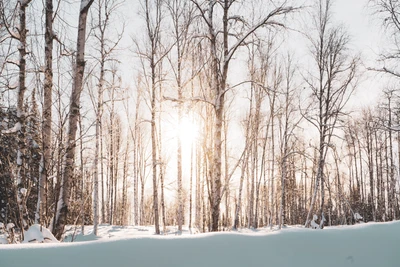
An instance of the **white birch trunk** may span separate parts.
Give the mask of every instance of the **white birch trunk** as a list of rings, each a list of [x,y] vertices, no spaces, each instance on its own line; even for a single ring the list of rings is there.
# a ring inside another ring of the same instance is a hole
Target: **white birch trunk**
[[[78,123],[80,104],[80,98],[83,87],[83,79],[85,64],[85,60],[84,56],[86,39],[86,22],[89,9],[94,0],[82,0],[80,10],[78,27],[77,48],[76,66],[74,70],[74,81],[70,101],[69,114],[68,121],[69,125],[66,143],[66,152],[63,167],[63,173],[62,173],[60,193],[57,204],[57,209],[54,222],[53,233],[56,238],[60,240],[62,237],[64,232],[64,228],[67,222],[67,218],[69,203],[70,183],[73,176],[76,141],[77,121]]]
[[[52,65],[53,57],[53,0],[46,0],[45,5],[45,28],[45,68],[43,112],[42,135],[42,141],[43,149],[41,161],[39,182],[38,201],[35,219],[35,224],[41,224],[45,223],[47,208],[46,210],[47,202],[47,181],[50,170],[51,148],[51,144],[52,136],[51,138],[52,116],[52,105],[53,69]]]

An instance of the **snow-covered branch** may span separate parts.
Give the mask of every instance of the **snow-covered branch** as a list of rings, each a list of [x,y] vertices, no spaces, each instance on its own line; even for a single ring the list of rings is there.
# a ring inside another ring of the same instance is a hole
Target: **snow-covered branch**
[[[21,130],[21,124],[22,123],[18,122],[11,128],[6,130],[2,130],[3,135],[4,134],[8,134],[15,133]]]

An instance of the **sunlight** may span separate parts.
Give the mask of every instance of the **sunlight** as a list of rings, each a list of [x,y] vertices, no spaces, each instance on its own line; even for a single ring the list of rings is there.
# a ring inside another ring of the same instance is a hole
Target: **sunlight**
[[[183,116],[182,120],[180,124],[177,129],[177,136],[181,139],[182,145],[182,149],[185,150],[189,150],[190,152],[191,145],[195,143],[198,136],[199,129],[194,119],[188,116]]]

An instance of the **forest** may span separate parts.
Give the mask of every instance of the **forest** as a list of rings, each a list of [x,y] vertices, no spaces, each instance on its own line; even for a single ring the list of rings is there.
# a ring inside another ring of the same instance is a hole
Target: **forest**
[[[154,226],[155,234],[166,234],[170,225],[204,232],[227,231],[239,229],[294,225],[322,229],[327,226],[398,220],[400,216],[400,101],[398,58],[400,54],[400,4],[395,0],[365,0],[365,12],[386,38],[372,62],[356,49],[347,25],[338,19],[335,0],[137,0],[0,0],[0,232],[6,232],[10,243],[19,243],[30,225],[38,224],[48,228],[58,240],[63,239],[66,225],[93,225],[95,235],[99,224]],[[370,95],[368,84],[376,84],[379,95],[369,105],[356,104],[360,95]]]

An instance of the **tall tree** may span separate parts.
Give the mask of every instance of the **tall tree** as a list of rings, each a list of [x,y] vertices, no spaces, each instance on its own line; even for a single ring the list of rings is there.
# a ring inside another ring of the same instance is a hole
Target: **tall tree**
[[[53,100],[52,96],[53,88],[53,14],[53,0],[46,0],[45,5],[45,68],[44,87],[43,106],[42,139],[42,154],[39,184],[39,188],[37,208],[35,219],[35,223],[41,224],[45,222],[44,220],[47,215],[45,207],[47,196],[47,180],[50,174],[51,162],[52,123],[52,110]]]
[[[288,55],[286,60],[284,77],[285,81],[282,91],[282,107],[279,118],[282,127],[280,141],[281,139],[280,150],[281,154],[280,158],[281,180],[281,194],[279,214],[279,229],[285,224],[287,212],[286,208],[287,188],[287,183],[289,180],[290,172],[294,170],[290,170],[290,160],[295,152],[293,145],[295,142],[295,136],[294,132],[301,120],[296,114],[295,101],[298,99],[295,84],[294,86],[295,67],[293,64],[292,56]]]
[[[169,0],[167,5],[172,21],[173,31],[172,36],[175,44],[171,54],[176,54],[175,59],[170,59],[172,68],[174,73],[177,90],[178,120],[178,129],[182,125],[183,107],[184,86],[188,83],[184,75],[185,63],[185,59],[187,59],[190,46],[189,30],[193,19],[193,9],[188,1],[180,0]],[[182,174],[182,142],[181,137],[178,133],[177,140],[177,164],[178,208],[177,216],[178,230],[182,232],[182,225],[184,221],[184,214]]]
[[[146,68],[149,68],[149,81],[147,82],[150,98],[149,108],[151,115],[150,123],[151,127],[151,146],[152,170],[153,192],[153,206],[155,230],[156,234],[160,234],[159,215],[158,178],[158,171],[161,168],[158,155],[157,140],[157,129],[156,125],[157,121],[157,102],[158,96],[157,92],[158,84],[160,83],[159,66],[166,55],[166,53],[162,51],[161,37],[163,17],[163,1],[159,0],[145,0],[141,1],[144,14],[146,34],[146,40],[145,49],[142,49],[137,42],[138,53],[142,59],[142,63],[145,73],[147,73]]]
[[[223,180],[222,173],[222,124],[225,104],[225,97],[228,90],[228,77],[230,64],[239,47],[244,45],[250,35],[254,34],[260,27],[285,27],[281,19],[286,15],[294,11],[295,8],[288,6],[286,1],[281,4],[275,3],[273,10],[268,13],[265,17],[253,25],[249,26],[242,18],[239,14],[230,14],[237,1],[227,0],[221,1],[209,0],[205,1],[191,0],[196,7],[207,28],[207,40],[209,41],[211,77],[210,82],[214,97],[213,101],[213,105],[215,116],[213,140],[213,153],[211,185],[211,195],[210,199],[212,223],[211,228],[212,231],[218,231],[220,212],[220,204],[222,197],[222,184]],[[232,45],[230,43],[233,39],[229,37],[234,35],[236,39]],[[235,28],[236,23],[240,24],[239,29]],[[219,27],[218,21],[223,26]],[[235,33],[236,29],[240,33]]]
[[[102,129],[101,125],[103,113],[103,96],[106,85],[106,71],[107,63],[112,60],[112,54],[122,38],[122,33],[117,34],[115,40],[111,40],[108,36],[110,31],[109,29],[112,22],[112,18],[120,2],[113,0],[98,0],[95,5],[97,16],[95,17],[94,28],[94,36],[97,41],[95,47],[96,52],[100,54],[98,61],[100,69],[99,70],[97,93],[96,121],[95,125],[96,129],[94,164],[94,189],[93,200],[94,230],[94,234],[97,235],[97,227],[99,222],[99,164],[99,157],[102,158],[102,154],[100,154],[101,131]],[[101,179],[101,186],[104,187],[104,181]],[[102,209],[104,209],[104,202],[102,202]],[[104,171],[100,168],[100,172]],[[104,221],[104,213],[102,218]]]
[[[67,218],[69,203],[70,184],[73,177],[75,155],[77,126],[80,108],[80,98],[83,88],[83,79],[85,67],[85,61],[84,54],[85,56],[86,33],[86,24],[89,8],[95,0],[81,0],[79,16],[76,57],[76,64],[74,68],[73,85],[70,98],[70,102],[68,118],[68,131],[66,143],[66,150],[65,161],[63,164],[63,168],[60,192],[57,204],[57,208],[52,229],[54,235],[57,239],[61,239],[64,232],[64,228],[67,222]]]
[[[320,189],[320,198],[319,213],[321,217],[320,227],[323,228],[325,219],[324,217],[325,205],[325,169],[327,153],[330,146],[334,131],[337,127],[339,118],[343,116],[345,106],[354,90],[354,84],[356,80],[357,66],[357,58],[351,56],[348,52],[349,37],[343,27],[335,26],[332,21],[332,0],[322,0],[317,2],[314,15],[312,19],[315,35],[307,36],[311,44],[311,52],[316,66],[315,73],[310,73],[310,77],[316,77],[305,80],[311,91],[311,96],[312,102],[310,108],[303,117],[318,130],[319,139],[318,142],[318,148],[317,169],[314,190],[305,225],[309,226],[318,190]]]

